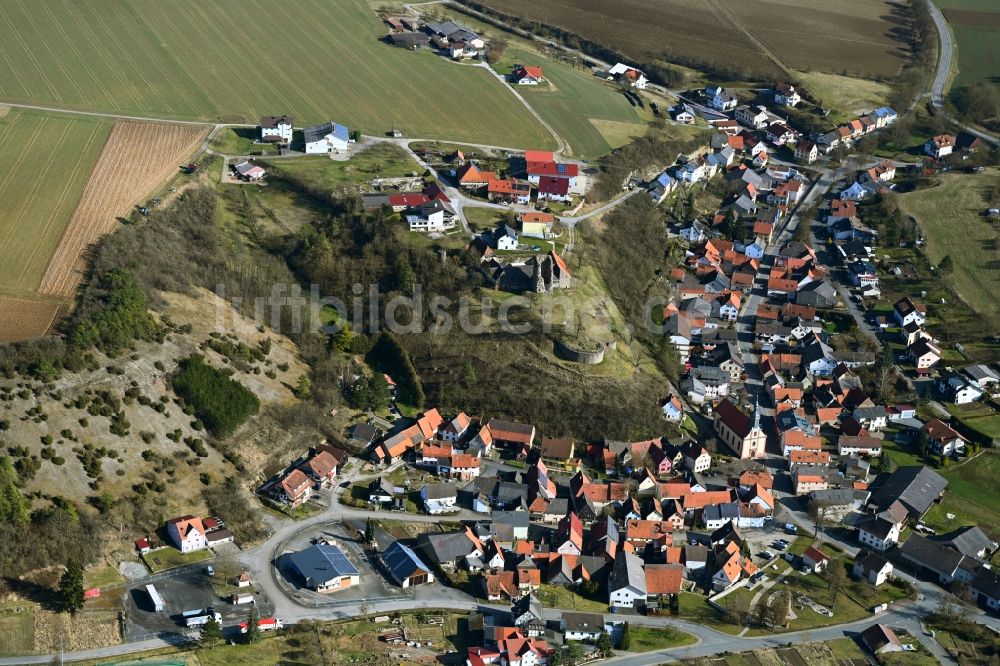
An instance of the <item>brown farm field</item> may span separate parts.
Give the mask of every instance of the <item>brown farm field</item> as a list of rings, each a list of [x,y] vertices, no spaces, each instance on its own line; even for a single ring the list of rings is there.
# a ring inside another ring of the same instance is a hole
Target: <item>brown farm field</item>
[[[49,330],[56,318],[62,305],[58,303],[0,296],[0,343],[10,342],[43,335]]]
[[[167,180],[200,146],[208,132],[208,126],[145,122],[117,121],[113,128],[58,245],[52,254],[38,290],[45,295],[69,298],[73,296],[85,270],[84,254],[87,248],[116,227],[118,217],[127,214],[130,209]]]
[[[657,60],[706,65],[762,76],[778,76],[781,71],[762,55],[756,42],[763,43],[788,69],[803,71],[811,70],[885,80],[895,77],[905,60],[907,45],[894,37],[899,5],[888,0],[841,0],[834,3],[823,0],[708,0],[702,4],[677,0],[462,0],[464,4],[484,6],[518,18],[561,28],[620,53],[640,64]]]

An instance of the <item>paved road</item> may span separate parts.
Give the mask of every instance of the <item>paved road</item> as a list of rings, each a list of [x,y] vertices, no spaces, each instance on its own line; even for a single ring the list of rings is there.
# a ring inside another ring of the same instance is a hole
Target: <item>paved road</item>
[[[933,105],[938,112],[944,112],[944,97],[946,93],[945,89],[951,72],[951,66],[954,55],[954,46],[953,37],[945,17],[932,0],[928,0],[927,5],[939,36],[939,57],[931,92],[931,100]],[[1000,146],[1000,140],[995,135],[967,126],[954,118],[948,117],[952,122],[963,130],[980,138],[996,146]]]

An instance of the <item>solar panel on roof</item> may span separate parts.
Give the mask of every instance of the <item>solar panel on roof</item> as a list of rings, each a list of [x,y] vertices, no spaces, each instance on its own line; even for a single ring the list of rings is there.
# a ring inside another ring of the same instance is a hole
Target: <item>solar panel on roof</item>
[[[318,546],[319,551],[328,559],[336,571],[342,575],[353,574],[357,574],[358,570],[354,566],[340,550],[327,544],[322,544]]]

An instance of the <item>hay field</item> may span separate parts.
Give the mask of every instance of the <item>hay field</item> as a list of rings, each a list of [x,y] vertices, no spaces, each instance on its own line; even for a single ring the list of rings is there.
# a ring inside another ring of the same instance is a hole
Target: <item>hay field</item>
[[[841,0],[835,3],[824,0],[716,0],[699,4],[676,0],[476,0],[485,5],[508,14],[564,28],[641,62],[659,59],[700,62],[779,76],[778,70],[760,54],[754,42],[736,26],[736,21],[777,55],[784,65],[796,70],[810,70],[880,79],[893,78],[903,63],[905,45],[889,36],[893,3],[886,0]]]
[[[935,266],[945,255],[950,255],[954,263],[953,274],[946,278],[972,308],[983,314],[996,313],[997,286],[1000,282],[1000,251],[994,250],[993,241],[1000,231],[988,222],[981,214],[990,203],[985,194],[1000,182],[1000,170],[994,167],[981,174],[950,173],[939,176],[942,185],[901,195],[898,200],[902,212],[915,217],[927,240],[926,255]]]
[[[516,98],[478,67],[456,65],[426,51],[417,53],[395,48],[378,41],[388,32],[365,0],[246,0],[240,3],[175,0],[169,3],[126,0],[92,3],[69,0],[12,0],[0,4],[0,100],[169,118],[254,123],[260,115],[289,113],[300,125],[334,120],[371,134],[381,134],[393,126],[414,137],[446,138],[508,146],[556,147],[554,141]]]
[[[134,205],[160,185],[199,148],[208,132],[207,126],[119,121],[114,126],[63,234],[49,261],[38,290],[45,295],[68,298],[73,296],[85,270],[84,253],[89,246],[114,229],[117,224],[117,217],[127,214]]]
[[[23,297],[30,296],[37,287],[50,257],[60,238],[113,123],[108,120],[50,114],[12,108],[0,121],[0,184],[0,275],[0,294]]]

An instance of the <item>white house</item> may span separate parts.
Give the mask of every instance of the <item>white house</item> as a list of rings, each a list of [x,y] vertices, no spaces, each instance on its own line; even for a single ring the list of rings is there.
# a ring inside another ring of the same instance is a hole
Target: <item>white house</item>
[[[565,640],[582,641],[596,641],[606,630],[606,623],[601,613],[592,613],[570,612],[562,612],[561,626]]]
[[[648,190],[651,198],[654,203],[658,203],[664,200],[671,193],[675,190],[678,184],[677,180],[667,172],[663,172],[650,184]]]
[[[268,142],[274,142],[290,144],[293,138],[293,119],[285,115],[279,116],[264,116],[260,118],[261,137],[261,141]]]
[[[516,250],[518,246],[518,233],[515,229],[503,223],[494,230],[493,235],[496,249],[501,250]]]
[[[169,520],[166,524],[168,536],[182,553],[186,553],[207,548],[206,530],[200,518],[190,515],[186,515]]]
[[[679,233],[680,237],[689,243],[694,244],[703,242],[707,237],[707,229],[704,224],[697,220],[693,220],[688,226],[682,228]]]
[[[639,89],[645,89],[648,84],[648,80],[640,70],[629,66],[623,63],[616,63],[608,72],[608,80],[623,80],[628,82],[630,86]]]
[[[678,422],[682,420],[684,416],[684,411],[683,406],[679,398],[675,395],[670,395],[663,403],[661,408],[665,418],[669,421],[674,422]]]
[[[637,601],[644,602],[647,596],[646,580],[643,560],[634,554],[629,552],[621,551],[615,561],[608,579],[609,603],[613,608],[634,608]]]
[[[866,580],[876,587],[884,583],[890,579],[894,570],[893,566],[885,557],[880,554],[867,552],[862,550],[857,555],[852,571],[855,578],[861,580]]]
[[[905,297],[894,303],[894,316],[900,327],[904,327],[913,322],[920,326],[924,324],[926,320],[926,307],[921,304],[914,303],[910,298]]]
[[[456,510],[457,498],[457,493],[455,485],[449,483],[425,485],[420,492],[420,497],[427,513],[432,515],[436,515],[450,512]]]
[[[716,110],[725,112],[734,110],[738,104],[738,99],[734,94],[730,93],[722,86],[709,86],[705,88],[705,93],[709,100],[709,106]]]
[[[931,156],[939,159],[950,155],[954,149],[956,141],[956,136],[949,134],[935,136],[928,140],[924,147],[925,153]]]
[[[683,124],[692,124],[695,120],[695,114],[689,105],[681,103],[672,107],[671,112],[673,119],[677,122]]]
[[[776,86],[774,98],[775,103],[782,106],[793,107],[801,102],[801,97],[792,84],[780,83]]]
[[[858,540],[865,546],[878,552],[885,552],[898,543],[902,528],[902,523],[895,523],[882,515],[870,514],[863,518],[857,523],[858,533]]]
[[[762,129],[767,126],[770,120],[770,116],[765,107],[759,106],[741,106],[736,109],[735,114],[737,120],[741,123],[749,127],[756,129]]]
[[[455,227],[454,216],[449,213],[441,202],[436,200],[423,203],[405,215],[409,230],[419,232],[439,232]]]
[[[305,127],[303,131],[305,143],[305,153],[310,154],[325,154],[347,150],[351,142],[350,133],[347,127],[331,121],[320,125]]]

